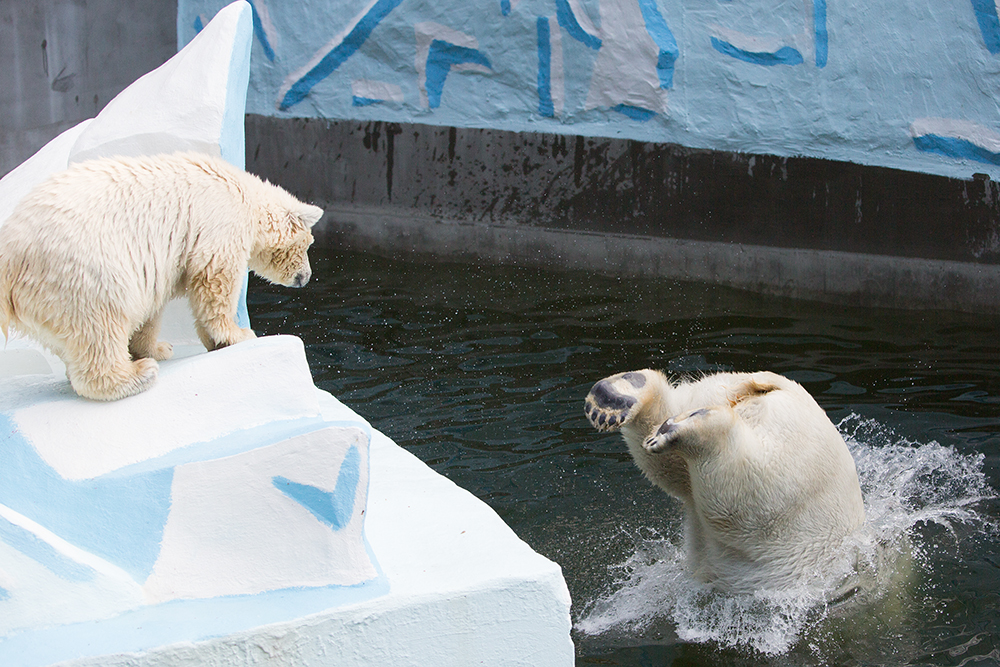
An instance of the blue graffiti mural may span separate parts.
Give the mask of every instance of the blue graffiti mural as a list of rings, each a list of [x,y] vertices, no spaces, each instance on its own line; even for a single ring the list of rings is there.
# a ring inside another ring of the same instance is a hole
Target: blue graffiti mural
[[[656,67],[662,87],[668,89],[673,87],[674,66],[679,56],[679,49],[673,34],[659,11],[654,0],[639,0],[639,4],[646,26],[647,30],[659,49]]]
[[[711,44],[717,51],[725,55],[753,64],[766,66],[783,65],[797,65],[803,63],[804,59],[799,51],[791,47],[785,46],[780,48],[773,52],[753,52],[739,48],[728,42],[712,36]]]
[[[972,0],[972,6],[987,50],[992,54],[996,54],[1000,53],[1000,20],[994,0]]]
[[[314,86],[335,71],[360,48],[383,19],[403,1],[401,0],[378,0],[356,18],[352,28],[340,39],[336,39],[329,43],[315,55],[308,65],[291,75],[286,82],[287,87],[279,103],[279,109],[285,110],[302,101]]]
[[[488,69],[492,67],[488,58],[479,51],[475,49],[457,45],[443,40],[436,39],[431,42],[426,62],[426,89],[430,108],[436,108],[440,106],[443,89],[445,81],[453,66],[467,64],[474,64]]]
[[[350,22],[340,20],[347,0],[322,0],[307,5],[252,0],[255,41],[260,44],[251,67],[255,78],[247,104],[253,113],[286,112],[335,118],[359,117],[423,122],[423,114],[433,114],[429,122],[534,131],[550,129],[561,132],[578,123],[583,132],[717,148],[767,152],[777,145],[785,152],[911,168],[911,162],[940,172],[962,175],[965,161],[998,166],[1000,149],[986,133],[906,133],[904,128],[915,117],[926,116],[995,126],[995,72],[986,59],[1000,53],[1000,15],[994,0],[976,0],[931,21],[918,12],[898,26],[890,21],[866,27],[865,22],[896,10],[889,0],[837,3],[834,17],[827,0],[679,3],[662,0],[505,0],[468,4],[447,0],[411,5],[398,0],[366,0]],[[219,0],[179,0],[180,25],[199,29]],[[969,53],[955,48],[955,35],[971,31],[984,60],[962,61]],[[890,68],[880,48],[898,49],[905,43],[909,57]],[[934,95],[914,96],[907,81],[932,81]],[[868,91],[891,109],[873,117],[858,106],[873,103]],[[295,33],[282,44],[277,26],[295,26]],[[456,82],[454,75],[481,74],[482,79]],[[302,57],[303,44],[314,44],[314,55]],[[285,63],[306,63],[290,74]],[[883,82],[876,92],[867,85],[872,79]],[[915,0],[922,7],[936,6],[932,0]],[[462,93],[448,96],[450,86],[460,86]],[[320,48],[330,31],[339,35]],[[295,107],[309,97],[309,108]],[[795,103],[775,106],[779,98]],[[845,126],[844,118],[862,119]],[[870,146],[893,146],[873,152]]]
[[[536,22],[538,49],[538,76],[537,85],[539,101],[538,108],[539,114],[546,117],[551,117],[555,115],[551,86],[551,35],[549,19],[540,16]]]

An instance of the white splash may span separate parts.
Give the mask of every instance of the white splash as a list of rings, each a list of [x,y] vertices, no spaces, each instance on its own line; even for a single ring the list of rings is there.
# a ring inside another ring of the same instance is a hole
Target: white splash
[[[864,592],[856,597],[870,600],[886,593],[897,573],[915,560],[919,566],[928,567],[928,559],[922,556],[934,545],[923,544],[917,527],[929,524],[944,526],[950,540],[961,541],[957,528],[963,526],[979,531],[997,530],[975,505],[996,496],[982,471],[984,455],[967,455],[934,442],[922,445],[900,437],[879,422],[852,414],[837,424],[855,459],[865,500],[867,527],[851,546],[859,553],[857,570],[849,574],[847,586],[840,577],[791,589],[757,591],[752,594],[721,594],[692,579],[685,570],[680,536],[638,539],[634,555],[612,569],[618,574],[606,593],[587,603],[574,628],[585,635],[638,635],[659,624],[669,623],[681,642],[712,642],[724,648],[748,648],[769,656],[787,653],[812,626],[845,608],[842,592],[857,588]]]

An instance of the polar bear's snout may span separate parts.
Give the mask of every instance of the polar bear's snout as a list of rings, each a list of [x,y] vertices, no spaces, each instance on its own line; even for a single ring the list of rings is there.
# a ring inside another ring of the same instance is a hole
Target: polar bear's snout
[[[303,287],[308,283],[311,277],[311,270],[307,268],[302,270],[301,270],[294,275],[291,287]]]

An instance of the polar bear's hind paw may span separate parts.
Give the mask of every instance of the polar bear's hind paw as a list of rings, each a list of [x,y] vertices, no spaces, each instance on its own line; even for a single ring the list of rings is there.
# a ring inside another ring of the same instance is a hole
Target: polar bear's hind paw
[[[622,375],[601,380],[594,385],[587,397],[585,403],[585,413],[594,427],[601,431],[614,431],[628,421],[630,413],[637,402],[637,397],[621,392],[622,387],[626,390],[631,387],[637,389],[642,388],[646,382],[646,378],[640,373],[630,372]],[[622,385],[618,380],[627,380],[628,385]]]

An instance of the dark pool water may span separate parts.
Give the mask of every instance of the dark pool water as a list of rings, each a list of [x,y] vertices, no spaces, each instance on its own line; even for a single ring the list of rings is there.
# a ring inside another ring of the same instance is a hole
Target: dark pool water
[[[416,263],[319,249],[312,251],[314,279],[304,290],[292,290],[251,282],[250,313],[258,334],[290,333],[303,338],[316,385],[338,397],[403,447],[489,504],[530,546],[561,565],[573,599],[574,638],[579,665],[1000,665],[1000,539],[992,525],[1000,522],[1000,504],[990,495],[1000,487],[1000,319],[967,315],[866,310],[764,298],[716,287],[518,268]],[[598,435],[582,415],[583,398],[596,379],[645,366],[685,375],[720,370],[773,370],[803,383],[843,431],[858,462],[870,520],[884,533],[902,540],[913,559],[894,561],[900,581],[887,585],[865,609],[845,612],[802,604],[802,600],[708,600],[685,579],[679,562],[680,506],[643,480],[616,435]]]

